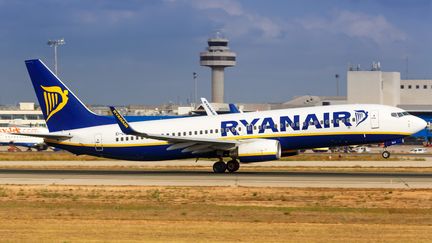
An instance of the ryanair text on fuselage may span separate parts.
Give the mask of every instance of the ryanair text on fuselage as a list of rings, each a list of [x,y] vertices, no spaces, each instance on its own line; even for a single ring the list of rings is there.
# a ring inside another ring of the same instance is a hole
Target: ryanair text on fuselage
[[[288,127],[294,131],[307,130],[312,126],[319,129],[334,127],[338,127],[342,124],[348,127],[352,126],[352,122],[357,122],[356,125],[357,126],[368,118],[368,112],[363,110],[355,110],[355,119],[351,119],[352,116],[350,112],[346,111],[330,112],[323,112],[320,120],[317,115],[313,113],[311,114],[307,114],[303,120],[300,115],[282,116],[279,117],[279,121],[275,122],[272,117],[258,118],[254,118],[250,120],[243,119],[237,120],[221,121],[221,136],[235,135],[239,135],[238,131],[238,127],[244,128],[248,135],[254,134],[254,131],[258,130],[258,134],[262,134],[268,129],[274,132],[286,132]],[[279,126],[275,124],[281,124]]]

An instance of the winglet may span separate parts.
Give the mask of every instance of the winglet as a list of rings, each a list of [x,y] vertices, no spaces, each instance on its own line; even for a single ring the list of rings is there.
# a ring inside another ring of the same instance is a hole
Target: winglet
[[[207,99],[202,97],[201,100],[203,106],[208,116],[213,116],[218,115],[217,113],[207,100]]]
[[[133,135],[140,134],[134,130],[129,124],[126,120],[114,106],[110,106],[111,111],[117,122],[122,132],[128,135]]]

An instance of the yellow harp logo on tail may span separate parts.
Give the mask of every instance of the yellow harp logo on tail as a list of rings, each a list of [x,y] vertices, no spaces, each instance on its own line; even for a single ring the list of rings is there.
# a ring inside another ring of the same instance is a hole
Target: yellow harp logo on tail
[[[45,86],[41,86],[41,87],[44,91],[45,110],[46,112],[47,117],[46,121],[48,122],[49,119],[55,114],[64,108],[68,101],[68,94],[69,94],[68,90],[62,90],[61,87],[57,86],[51,86],[47,87]]]

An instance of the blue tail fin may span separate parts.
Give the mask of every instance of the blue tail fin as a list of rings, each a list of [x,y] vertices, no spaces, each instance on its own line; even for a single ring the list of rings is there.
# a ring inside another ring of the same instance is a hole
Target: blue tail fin
[[[241,113],[239,109],[233,104],[230,103],[229,105],[230,113]]]
[[[97,115],[92,112],[63,84],[59,78],[48,69],[44,63],[38,59],[34,60],[26,60],[25,63],[33,85],[47,125],[50,132],[81,128],[114,123],[112,118]]]

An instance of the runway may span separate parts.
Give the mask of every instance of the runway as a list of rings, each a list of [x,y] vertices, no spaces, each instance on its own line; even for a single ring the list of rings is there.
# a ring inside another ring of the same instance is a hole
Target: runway
[[[53,184],[60,185],[119,185],[124,186],[128,185],[137,186],[234,186],[257,187],[317,187],[340,188],[432,188],[432,173],[341,173],[293,172],[238,172],[231,174],[227,173],[223,174],[215,174],[210,172],[194,171],[132,171],[90,170],[32,170],[0,169],[0,184],[38,184],[49,185]]]

